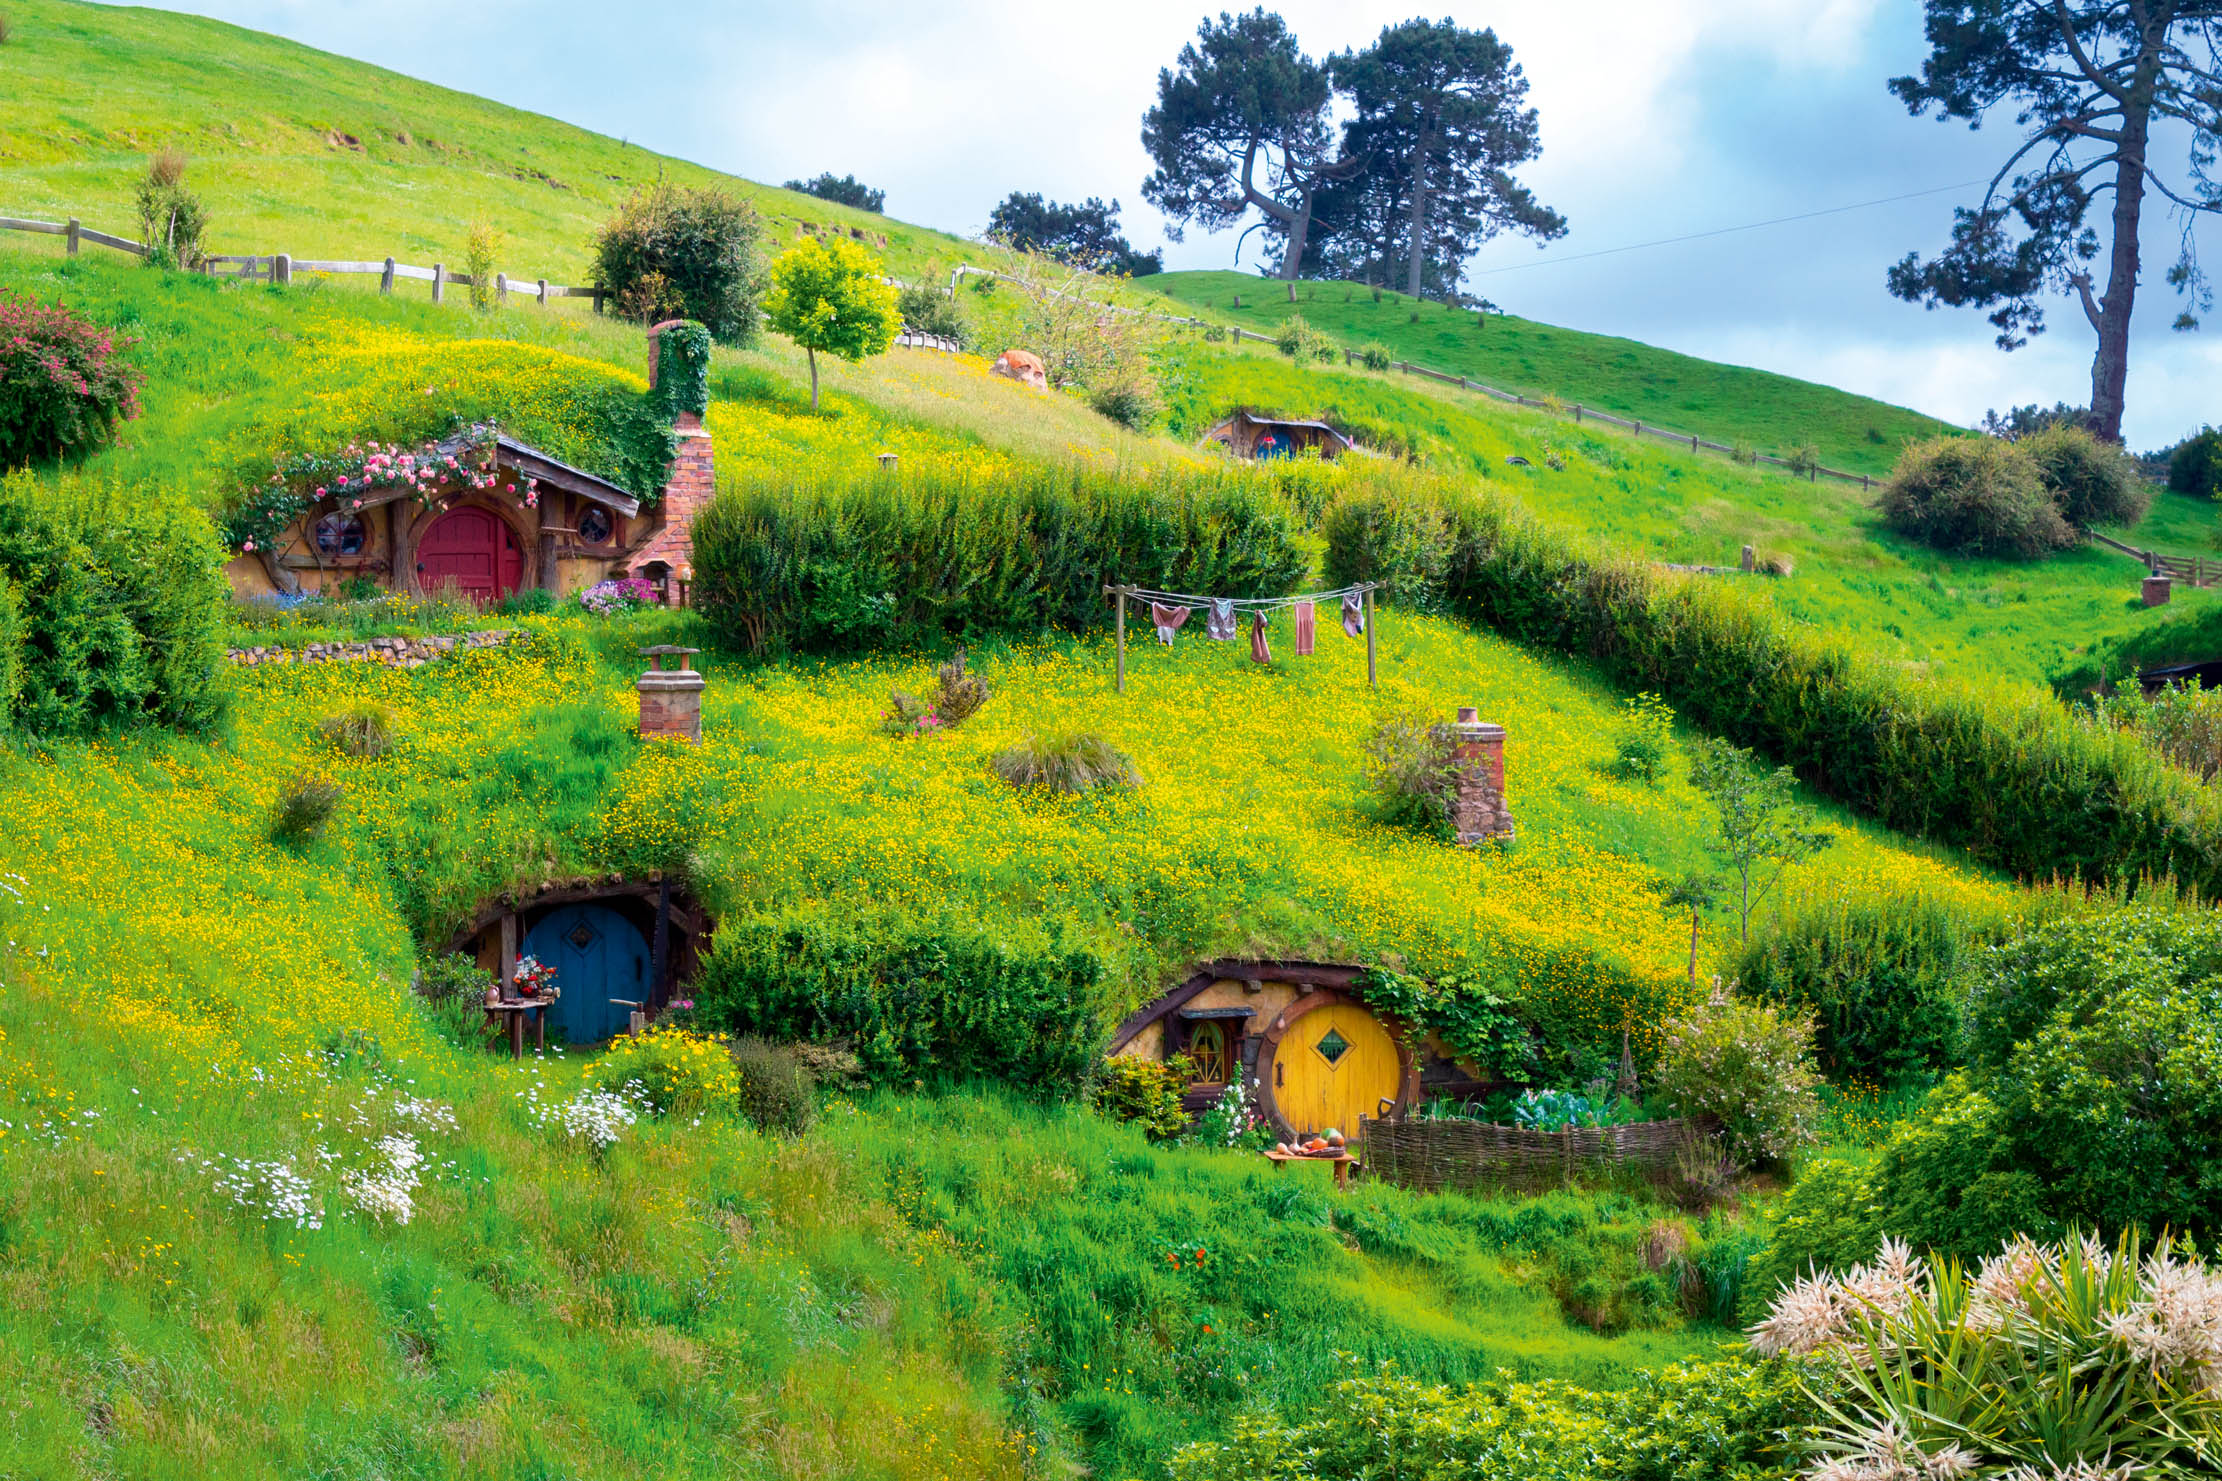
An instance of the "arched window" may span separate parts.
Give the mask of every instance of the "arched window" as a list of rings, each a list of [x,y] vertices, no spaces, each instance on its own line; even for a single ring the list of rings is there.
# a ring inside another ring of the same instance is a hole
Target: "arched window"
[[[1193,1025],[1186,1053],[1194,1067],[1195,1078],[1198,1083],[1223,1084],[1232,1079],[1232,1058],[1226,1026],[1217,1020],[1200,1020]]]
[[[328,557],[358,556],[368,544],[368,533],[364,521],[355,513],[342,511],[328,514],[318,520],[313,533],[318,554]]]
[[[583,543],[597,545],[608,543],[614,534],[614,521],[608,509],[595,505],[588,505],[579,517],[578,534]]]

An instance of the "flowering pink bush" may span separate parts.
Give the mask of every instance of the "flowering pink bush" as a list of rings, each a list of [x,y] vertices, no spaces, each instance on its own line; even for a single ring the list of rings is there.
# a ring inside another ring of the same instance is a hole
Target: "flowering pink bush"
[[[656,588],[644,578],[632,577],[603,581],[578,593],[580,604],[588,612],[603,616],[619,615],[657,604]]]
[[[90,452],[112,437],[116,423],[137,416],[141,371],[120,356],[132,343],[60,306],[48,307],[27,299],[0,297],[0,468]]]
[[[528,508],[537,506],[537,480],[517,477],[501,469],[495,460],[497,429],[490,424],[474,424],[444,445],[430,441],[407,451],[399,442],[353,442],[338,452],[292,454],[280,459],[266,483],[248,494],[226,517],[225,534],[232,548],[252,553],[260,542],[270,546],[289,523],[305,511],[330,505],[334,510],[359,510],[365,500],[393,490],[427,507],[460,493],[495,490],[519,497]]]

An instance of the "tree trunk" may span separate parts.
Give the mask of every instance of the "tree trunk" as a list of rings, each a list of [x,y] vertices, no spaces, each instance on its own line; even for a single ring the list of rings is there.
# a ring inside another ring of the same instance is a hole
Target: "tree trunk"
[[[1693,987],[1697,980],[1697,967],[1699,936],[1699,914],[1694,908],[1692,912],[1688,978]]]
[[[2090,426],[2095,436],[2118,445],[2122,441],[2121,426],[2125,406],[2130,330],[2140,262],[2138,236],[2144,187],[2144,160],[2149,137],[2149,84],[2133,93],[2140,101],[2126,112],[2117,165],[2108,281],[2104,297],[2094,305],[2086,281],[2079,286],[2085,309],[2099,337],[2092,370]]]
[[[1288,234],[1284,259],[1278,276],[1292,284],[1299,275],[1301,260],[1307,240],[1312,211],[1313,191],[1307,187],[1302,193],[1300,207],[1284,216]],[[1290,295],[1293,302],[1293,287]]]
[[[1409,213],[1407,291],[1415,300],[1422,295],[1425,233],[1428,203],[1427,178],[1427,158],[1432,141],[1428,135],[1423,134],[1414,155],[1412,182],[1412,202]]]
[[[819,382],[814,349],[806,347],[806,353],[808,357],[811,377],[812,407],[814,412],[819,409]]]

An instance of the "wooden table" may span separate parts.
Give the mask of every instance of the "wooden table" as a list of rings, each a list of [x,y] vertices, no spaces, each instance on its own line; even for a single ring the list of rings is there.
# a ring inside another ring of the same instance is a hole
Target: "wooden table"
[[[1293,1154],[1269,1149],[1261,1154],[1283,1171],[1289,1163],[1315,1162],[1331,1164],[1334,1170],[1334,1181],[1338,1190],[1347,1189],[1349,1172],[1360,1160],[1346,1150],[1332,1155]]]
[[[535,1020],[536,1047],[545,1050],[545,1011],[550,1005],[549,999],[505,999],[498,1003],[486,1005],[485,1010],[491,1022],[497,1014],[508,1017],[508,1032],[513,1058],[522,1059],[525,1016],[529,1013],[537,1013]]]

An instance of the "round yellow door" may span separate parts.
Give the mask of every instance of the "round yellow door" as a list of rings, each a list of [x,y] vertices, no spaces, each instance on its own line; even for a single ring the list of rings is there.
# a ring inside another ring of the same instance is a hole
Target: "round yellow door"
[[[1293,1021],[1276,1048],[1272,1070],[1275,1101],[1284,1120],[1298,1133],[1315,1133],[1334,1127],[1353,1140],[1360,1135],[1359,1115],[1378,1116],[1380,1101],[1396,1099],[1402,1088],[1398,1056],[1393,1039],[1382,1023],[1363,1007],[1348,1003],[1333,1003],[1311,1011]]]

